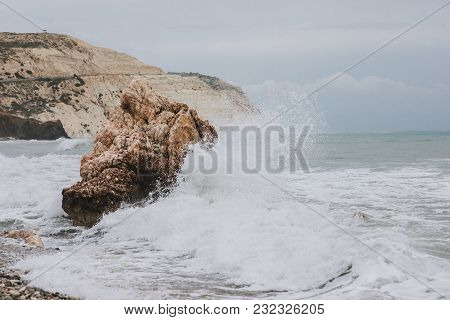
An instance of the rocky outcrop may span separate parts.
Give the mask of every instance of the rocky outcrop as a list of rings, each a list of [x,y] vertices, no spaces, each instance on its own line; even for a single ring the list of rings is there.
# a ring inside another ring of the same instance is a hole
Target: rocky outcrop
[[[142,199],[152,192],[154,197],[161,196],[176,180],[176,175],[180,169],[189,145],[198,142],[205,146],[211,146],[217,138],[216,129],[198,116],[196,111],[185,104],[171,101],[153,91],[148,81],[138,80],[132,83],[122,96],[120,106],[111,113],[109,124],[98,133],[92,153],[82,157],[80,173],[83,180],[68,188],[63,190],[63,208],[76,225],[92,226],[106,213],[116,210],[123,203],[131,203]]]
[[[133,80],[144,79],[150,82],[154,90],[173,101],[180,101],[196,108],[200,116],[210,119],[213,123],[220,125],[243,113],[256,112],[240,89],[216,78],[193,73],[167,74],[159,68],[147,65],[130,56],[108,49],[96,47],[70,36],[46,33],[25,34],[9,33],[0,33],[0,107],[1,111],[23,118],[34,119],[42,122],[60,120],[69,137],[85,137],[94,136],[107,121],[109,113],[119,104],[122,92]]]
[[[4,112],[0,112],[0,138],[11,138],[27,140],[33,139],[36,140],[51,140],[63,137],[68,138],[60,120],[43,122],[33,119],[25,119]]]

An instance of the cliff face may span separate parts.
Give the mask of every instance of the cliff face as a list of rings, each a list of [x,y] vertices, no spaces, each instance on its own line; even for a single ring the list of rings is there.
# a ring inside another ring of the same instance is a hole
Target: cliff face
[[[6,138],[13,137],[17,139],[30,140],[54,140],[62,137],[66,138],[68,137],[60,121],[59,120],[42,122],[34,119],[28,119],[15,116],[11,114],[0,112],[0,138]]]
[[[147,65],[132,57],[109,49],[95,47],[75,38],[63,35],[44,33],[28,34],[0,33],[0,111],[9,114],[23,118],[34,119],[42,122],[60,120],[69,137],[80,137],[93,136],[104,125],[111,110],[119,105],[122,92],[134,79],[145,79],[151,83],[152,89],[174,101],[180,101],[196,108],[201,116],[219,125],[231,119],[239,113],[256,112],[240,89],[216,78],[193,73],[167,74],[159,68]]]

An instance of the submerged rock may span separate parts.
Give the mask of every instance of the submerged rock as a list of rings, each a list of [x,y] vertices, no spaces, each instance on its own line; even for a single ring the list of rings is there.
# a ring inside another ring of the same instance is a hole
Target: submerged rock
[[[172,102],[151,90],[149,82],[136,79],[122,95],[121,104],[111,113],[109,125],[98,133],[92,153],[84,156],[81,161],[80,174],[83,180],[63,190],[62,207],[76,225],[91,226],[98,222],[102,215],[118,209],[122,203],[132,203],[144,198],[152,191],[158,196],[174,183],[189,145],[198,142],[205,146],[211,146],[217,138],[217,132],[208,122],[199,118],[195,110],[182,103]]]
[[[24,240],[26,244],[30,245],[31,246],[43,248],[44,246],[42,241],[37,233],[33,231],[27,230],[11,230],[7,232],[6,231],[5,236],[9,238],[20,239]]]

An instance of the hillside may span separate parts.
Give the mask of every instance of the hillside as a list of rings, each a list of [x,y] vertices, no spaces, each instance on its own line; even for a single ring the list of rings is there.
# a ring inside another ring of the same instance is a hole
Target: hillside
[[[70,36],[46,33],[21,34],[13,33],[0,33],[0,112],[24,118],[37,120],[42,122],[60,120],[69,137],[92,137],[105,122],[110,111],[119,104],[119,99],[123,89],[135,78],[145,78],[151,82],[155,90],[170,99],[186,103],[198,110],[199,114],[217,124],[221,124],[231,119],[237,114],[257,111],[250,104],[244,93],[238,88],[216,78],[193,73],[166,73],[158,67],[147,65],[128,55],[109,49],[96,47]]]

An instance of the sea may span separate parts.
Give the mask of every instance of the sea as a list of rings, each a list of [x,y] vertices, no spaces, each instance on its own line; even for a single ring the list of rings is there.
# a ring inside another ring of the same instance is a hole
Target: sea
[[[74,227],[61,207],[61,190],[79,180],[80,158],[92,149],[92,141],[85,139],[61,139],[53,141],[30,141],[10,140],[0,141],[0,232],[15,229],[35,230],[41,237],[46,249],[21,250],[20,255],[11,249],[22,245],[19,240],[2,238],[3,255],[11,267],[23,271],[24,277],[37,287],[89,299],[445,299],[450,297],[450,132],[340,133],[321,133],[319,129],[309,135],[304,154],[308,167],[274,173],[263,169],[257,173],[240,169],[241,158],[224,156],[228,149],[219,137],[216,148],[219,167],[229,161],[237,164],[231,172],[193,170],[180,176],[178,183],[167,197],[135,206],[125,205],[116,212],[107,215],[93,228]],[[202,155],[205,150],[193,146],[191,153]],[[253,151],[254,160],[263,156]]]

